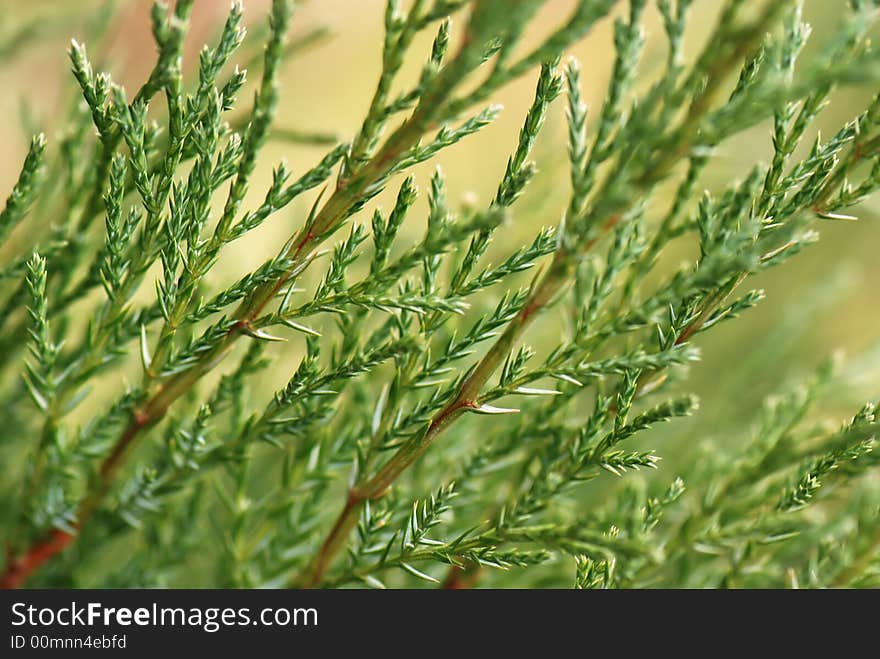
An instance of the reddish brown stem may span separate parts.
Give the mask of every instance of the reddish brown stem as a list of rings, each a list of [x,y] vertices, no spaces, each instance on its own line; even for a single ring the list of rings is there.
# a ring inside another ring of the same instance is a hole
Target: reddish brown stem
[[[330,532],[301,578],[293,582],[293,586],[318,587],[322,583],[324,574],[356,524],[358,515],[365,501],[380,498],[385,495],[396,479],[427,451],[434,441],[466,411],[476,407],[482,389],[516,344],[539,311],[545,308],[569,281],[573,266],[570,254],[563,250],[558,250],[548,270],[543,276],[537,277],[527,300],[520,312],[512,319],[505,330],[462,383],[455,397],[436,414],[432,420],[416,438],[406,443],[371,477],[354,486],[350,492],[345,505]]]
[[[450,568],[445,579],[441,585],[441,589],[458,590],[469,589],[474,587],[478,581],[482,570],[478,564],[469,564],[464,566],[454,566]]]
[[[10,560],[7,565],[5,570],[0,578],[0,589],[14,589],[22,587],[33,573],[54,556],[62,551],[74,541],[75,535],[59,529],[53,529],[44,539],[32,545],[24,555]]]
[[[359,511],[364,500],[351,491],[343,509],[330,532],[320,548],[311,569],[297,585],[306,588],[317,588],[320,584],[324,573],[356,521]]]

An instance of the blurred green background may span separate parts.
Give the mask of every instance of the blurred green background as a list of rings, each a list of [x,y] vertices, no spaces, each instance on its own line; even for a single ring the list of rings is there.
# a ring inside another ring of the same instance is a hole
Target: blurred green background
[[[767,300],[736,322],[726,323],[699,340],[705,356],[692,370],[689,389],[700,393],[703,408],[695,418],[660,431],[674,441],[703,442],[732,425],[745,434],[763,397],[811,371],[830,354],[840,349],[847,357],[839,382],[826,402],[826,411],[844,417],[860,402],[877,396],[880,371],[880,307],[877,303],[880,262],[878,249],[880,198],[857,209],[860,222],[815,222],[822,241],[782,267],[755,278],[751,287],[767,289]],[[89,20],[108,4],[103,0],[0,0],[0,43],[10,44],[0,76],[0,113],[8,119],[0,124],[0,195],[5,197],[15,180],[31,133],[44,130],[51,146],[61,127],[58,112],[77,94],[65,51],[72,36],[84,41],[98,68],[107,67],[115,80],[133,89],[151,68],[155,49],[149,31],[149,0],[119,0],[105,41],[89,42]],[[328,33],[285,63],[277,126],[282,132],[264,152],[246,206],[252,206],[268,187],[272,167],[284,157],[295,172],[311,165],[326,148],[283,140],[283,130],[335,135],[346,140],[355,133],[366,110],[379,69],[383,0],[313,0],[300,3],[294,18],[294,38],[324,27]],[[447,174],[451,200],[463,203],[489,203],[533,93],[534,74],[505,88],[495,99],[506,107],[500,119],[489,128],[441,154],[438,160],[416,171],[422,189],[437,162]],[[540,174],[516,208],[511,221],[494,242],[496,255],[530,239],[541,225],[556,225],[567,198],[564,103],[557,101],[535,152]],[[234,245],[212,277],[218,286],[261,264],[301,222],[314,196],[305,196],[254,234]],[[770,126],[765,123],[721,146],[701,185],[716,192],[771,153]],[[611,22],[606,20],[572,52],[582,63],[585,96],[593,110],[600,106],[612,64]],[[185,65],[191,72],[201,45],[214,37],[228,9],[227,0],[196,0]],[[861,110],[876,90],[860,88],[838,91],[817,124],[828,135]],[[842,0],[806,0],[805,17],[814,27],[813,41],[820,41],[837,27]],[[692,57],[703,44],[722,2],[695,0],[685,52]],[[652,5],[646,24],[648,36],[640,85],[645,88],[662,65],[664,54],[658,14]],[[268,0],[245,0],[246,18],[252,29],[247,43],[253,54],[258,53]],[[571,7],[570,0],[552,0],[543,11],[531,40],[552,29]],[[53,218],[33,218],[13,239],[31,243]],[[264,380],[267,391],[286,379],[296,364],[290,355]],[[421,55],[407,64],[404,79],[413,80],[422,65]],[[655,217],[667,207],[661,193],[650,208]],[[687,256],[684,252],[668,255],[669,268]],[[559,331],[547,323],[529,342],[540,344],[540,331]],[[239,96],[245,108],[251,97],[250,87]],[[413,52],[425,53],[430,44],[417,42]],[[414,223],[405,227],[412,237],[422,228]],[[388,192],[376,202],[388,207]],[[292,344],[282,350],[297,352],[302,346]],[[107,385],[118,392],[118,382]]]

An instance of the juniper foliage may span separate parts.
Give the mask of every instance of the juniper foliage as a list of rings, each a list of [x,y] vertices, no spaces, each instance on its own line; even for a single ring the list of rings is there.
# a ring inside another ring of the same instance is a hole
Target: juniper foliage
[[[77,93],[58,136],[35,136],[0,216],[2,252],[2,411],[4,586],[364,586],[574,585],[578,588],[678,586],[877,586],[880,573],[875,402],[832,429],[817,423],[811,406],[835,375],[824,365],[811,383],[769,402],[748,443],[735,451],[707,442],[675,456],[681,471],[643,479],[633,472],[660,468],[656,426],[694,414],[699,405],[683,381],[702,334],[745,313],[764,297],[748,287],[751,276],[782,264],[815,241],[817,222],[845,219],[880,186],[880,95],[830,136],[812,138],[811,124],[840,86],[878,87],[880,58],[868,39],[879,10],[870,0],[841,3],[839,28],[801,57],[810,33],[795,0],[727,0],[712,27],[689,21],[690,0],[657,0],[668,53],[658,73],[642,62],[647,1],[578,0],[569,16],[534,45],[525,38],[544,3],[521,0],[387,0],[379,80],[363,121],[351,140],[272,126],[285,102],[279,83],[283,61],[322,36],[318,31],[290,39],[291,1],[273,0],[261,42],[245,37],[242,6],[235,3],[215,40],[191,63],[181,60],[193,0],[152,7],[157,59],[144,83],[132,93],[98,70],[83,44],[71,43],[70,60]],[[439,167],[421,192],[412,170],[489,125],[501,109],[491,103],[501,87],[523,76],[535,78],[534,97],[490,204],[452,203]],[[536,175],[535,145],[552,105],[565,104],[569,143],[554,145],[569,172],[551,183],[559,206],[540,218],[520,200]],[[757,126],[769,126],[774,154],[722,189],[705,190],[701,176],[721,144]],[[615,57],[603,105],[588,111],[580,90],[586,73],[566,52],[602,21],[613,21]],[[298,228],[259,267],[224,285],[217,266],[265,223],[295,216]],[[302,172],[279,163],[258,205],[246,205],[268,142],[323,144],[327,152]],[[500,227],[514,223],[532,232],[522,245],[501,255],[491,249]],[[689,263],[671,269],[661,257],[680,244],[695,248]],[[683,41],[688,29],[706,34],[701,53],[685,59]],[[283,373],[286,383],[268,397],[261,385],[270,373]],[[407,83],[401,69],[416,57],[425,62],[417,79]],[[421,222],[419,196],[428,199],[424,235],[401,229]],[[388,187],[397,193],[388,211],[371,202]],[[16,51],[16,32],[0,43],[0,56]],[[423,32],[434,36],[427,53],[416,47]],[[95,41],[108,19],[94,21]]]

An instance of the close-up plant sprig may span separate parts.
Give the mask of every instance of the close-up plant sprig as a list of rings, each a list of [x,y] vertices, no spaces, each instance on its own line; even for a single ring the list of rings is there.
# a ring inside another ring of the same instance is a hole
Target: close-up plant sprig
[[[803,2],[726,0],[710,19],[700,0],[387,0],[377,82],[356,124],[326,130],[312,124],[283,129],[291,104],[320,108],[348,101],[310,94],[285,68],[326,36],[298,26],[294,0],[270,0],[264,16],[235,2],[219,25],[199,14],[201,2],[179,0],[152,5],[153,64],[137,86],[114,81],[113,25],[126,17],[114,2],[97,7],[68,50],[70,70],[59,105],[22,122],[48,128],[32,137],[0,214],[0,410],[3,416],[0,537],[5,547],[0,586],[19,587],[637,587],[880,587],[880,477],[876,448],[876,378],[849,400],[837,394],[866,357],[797,359],[795,377],[775,381],[761,411],[742,394],[788,358],[789,331],[754,331],[741,354],[711,363],[712,378],[691,378],[706,344],[787,295],[766,283],[812,249],[827,226],[848,246],[847,224],[876,226],[880,161],[880,53],[872,45],[880,10],[875,0],[839,2],[831,27],[812,37]],[[485,199],[458,190],[455,153],[493,128],[503,110],[497,101],[514,86],[530,92],[511,142],[472,153]],[[13,59],[30,32],[0,29],[0,59]],[[613,42],[612,59],[583,59],[603,30]],[[212,37],[194,58],[188,46],[194,27]],[[708,410],[698,401],[725,388]],[[792,301],[809,325],[808,302]],[[877,316],[868,303],[855,318]]]

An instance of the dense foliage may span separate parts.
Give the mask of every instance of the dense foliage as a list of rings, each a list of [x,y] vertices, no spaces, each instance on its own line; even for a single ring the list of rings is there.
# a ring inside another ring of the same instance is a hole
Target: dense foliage
[[[657,0],[667,46],[664,66],[648,76],[641,66],[647,0],[584,0],[535,47],[523,39],[544,2],[524,0],[388,0],[379,80],[360,130],[302,172],[278,164],[260,205],[244,203],[279,107],[279,67],[309,36],[288,41],[292,2],[273,0],[260,64],[235,3],[221,32],[191,67],[180,57],[193,0],[179,0],[172,9],[156,3],[151,21],[159,56],[142,87],[129,93],[94,68],[85,46],[73,41],[69,53],[79,93],[57,138],[35,137],[0,217],[2,252],[3,483],[0,534],[7,544],[4,586],[470,586],[685,587],[878,585],[880,545],[875,406],[871,401],[832,427],[817,423],[810,407],[835,375],[831,361],[810,381],[768,402],[747,444],[732,451],[710,442],[683,448],[675,467],[646,480],[634,472],[661,466],[652,444],[653,426],[695,413],[699,405],[683,380],[702,336],[760,303],[763,292],[749,289],[750,276],[783,263],[816,240],[817,222],[844,220],[880,186],[880,96],[832,135],[811,139],[810,126],[838,86],[878,87],[880,56],[867,39],[879,12],[872,1],[842,2],[834,36],[800,56],[810,34],[795,0],[727,0],[714,26],[688,23],[689,0]],[[500,87],[522,76],[536,77],[534,98],[490,205],[450,203],[441,168],[419,189],[410,170],[491,123],[499,109],[489,104]],[[553,146],[571,174],[552,185],[560,206],[549,217],[517,204],[536,171],[533,148],[553,102],[567,105],[568,143]],[[312,208],[281,248],[267,246],[264,265],[225,285],[213,269],[244,237],[284,214],[303,195]],[[581,97],[582,70],[565,50],[603,20],[614,20],[615,60],[603,106],[590,113]],[[721,143],[761,126],[769,126],[773,157],[754,164],[724,189],[704,190],[701,175]],[[531,235],[517,250],[492,250],[497,233],[513,223]],[[688,59],[681,49],[686,29],[707,34],[702,52]],[[237,97],[254,74],[234,65],[250,61],[258,76],[252,107]],[[270,397],[259,387],[267,373],[282,370],[288,382]],[[691,247],[689,262],[675,268],[661,257],[680,244]],[[398,75],[411,58],[424,58],[421,75],[409,86]],[[397,192],[390,211],[370,202],[388,186]],[[282,340],[297,345],[297,362],[277,358]],[[424,31],[435,35],[430,52],[417,52]],[[402,226],[419,222],[426,228],[417,241]]]

